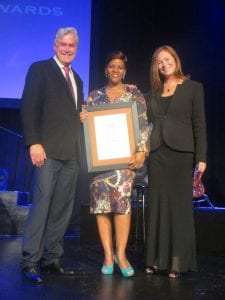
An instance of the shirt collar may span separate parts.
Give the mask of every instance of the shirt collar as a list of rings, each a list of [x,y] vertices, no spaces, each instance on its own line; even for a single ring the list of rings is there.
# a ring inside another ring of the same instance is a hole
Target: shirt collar
[[[58,66],[62,69],[64,66],[59,60],[56,55],[52,58],[56,61],[56,62]],[[71,70],[71,65],[69,65],[69,69]]]

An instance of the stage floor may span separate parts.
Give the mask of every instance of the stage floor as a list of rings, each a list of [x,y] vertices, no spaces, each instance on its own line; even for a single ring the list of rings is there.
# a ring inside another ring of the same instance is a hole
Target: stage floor
[[[33,284],[28,282],[24,279],[20,269],[21,236],[2,236],[0,239],[0,299],[6,299],[10,300],[14,299],[51,300],[89,299],[110,300],[128,300],[137,299],[142,300],[146,299],[159,300],[196,300],[202,299],[207,300],[212,299],[217,300],[224,299],[225,291],[225,256],[198,256],[198,263],[199,271],[196,273],[190,273],[184,274],[178,279],[169,279],[166,274],[156,275],[152,276],[144,274],[143,254],[141,249],[134,249],[130,244],[128,250],[128,257],[135,270],[135,275],[131,278],[123,278],[119,272],[111,276],[101,275],[100,270],[102,262],[102,250],[99,244],[91,245],[86,244],[81,244],[79,237],[65,237],[65,253],[64,262],[65,266],[70,266],[74,268],[76,272],[75,277],[65,277],[53,276],[45,277],[46,281],[42,284]]]

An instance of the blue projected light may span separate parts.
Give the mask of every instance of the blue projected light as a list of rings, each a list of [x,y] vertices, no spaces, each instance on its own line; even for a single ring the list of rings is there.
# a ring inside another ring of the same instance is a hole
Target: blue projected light
[[[58,0],[34,0],[2,1],[0,0],[0,24],[1,30],[0,67],[0,98],[13,98],[20,99],[21,97],[27,71],[30,64],[36,61],[51,58],[54,54],[54,39],[56,31],[59,27],[73,26],[77,29],[80,37],[80,41],[77,56],[72,66],[78,73],[84,81],[85,98],[88,94],[90,43],[91,11],[91,0],[66,0],[62,1]]]

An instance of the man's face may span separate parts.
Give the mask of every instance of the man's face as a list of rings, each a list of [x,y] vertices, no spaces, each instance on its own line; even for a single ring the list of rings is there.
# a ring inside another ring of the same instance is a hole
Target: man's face
[[[69,65],[75,58],[77,51],[77,41],[73,33],[71,32],[63,36],[58,39],[54,46],[54,49],[56,53],[56,55],[60,62],[64,65]]]

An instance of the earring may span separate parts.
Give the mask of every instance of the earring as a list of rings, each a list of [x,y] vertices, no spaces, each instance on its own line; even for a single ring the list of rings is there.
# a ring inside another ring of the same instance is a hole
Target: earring
[[[123,76],[123,81],[125,78],[125,73]]]
[[[105,75],[106,79],[108,76],[108,74],[106,72]]]

